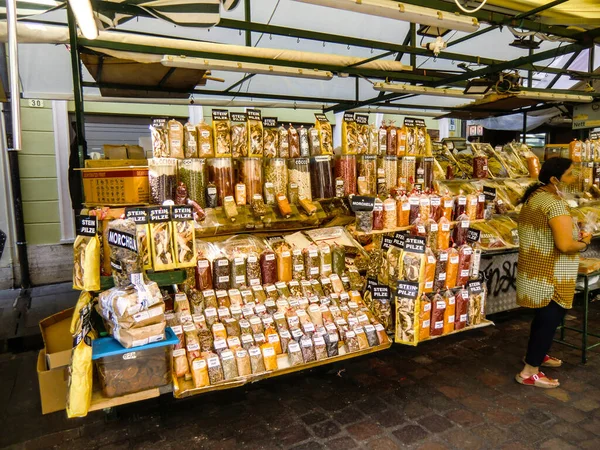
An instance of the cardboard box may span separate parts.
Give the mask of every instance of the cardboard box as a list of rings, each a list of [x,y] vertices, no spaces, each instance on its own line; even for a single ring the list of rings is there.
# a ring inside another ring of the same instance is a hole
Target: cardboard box
[[[127,167],[136,166],[148,166],[148,159],[122,159],[118,160],[100,159],[95,160],[93,159],[85,159],[85,169],[92,168],[96,169],[101,168]]]
[[[148,171],[148,167],[114,167],[112,168],[93,168],[79,169],[83,172],[82,174],[85,202],[86,206],[114,206],[147,204],[149,201],[149,192]]]
[[[38,353],[37,370],[42,412],[46,414],[66,409],[66,401],[68,378],[68,369],[70,362],[72,343],[72,337],[69,329],[74,308],[70,308],[42,320],[39,324],[45,348]]]
[[[66,402],[68,379],[68,366],[61,367],[51,370],[47,369],[46,364],[46,355],[45,350],[41,350],[38,355],[37,366],[38,382],[39,384],[42,414],[47,414],[66,409]]]
[[[144,149],[140,146],[136,145],[127,145],[127,151],[128,159],[140,160],[146,158],[146,154]]]
[[[40,321],[39,325],[44,343],[46,358],[46,364],[49,370],[69,365],[73,341],[70,331],[70,326],[74,309],[73,307],[48,317]]]
[[[115,159],[119,160],[123,159],[127,159],[128,157],[127,147],[124,145],[116,145],[104,144],[103,149],[104,155],[106,159]]]

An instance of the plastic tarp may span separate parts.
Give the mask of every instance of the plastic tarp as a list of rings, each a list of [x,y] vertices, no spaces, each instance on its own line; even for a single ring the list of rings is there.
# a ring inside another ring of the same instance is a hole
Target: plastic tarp
[[[513,131],[523,131],[523,114],[521,113],[514,114],[498,117],[492,117],[481,120],[469,122],[470,123],[480,125],[487,129]],[[536,111],[527,114],[527,131],[530,131],[542,125],[554,117],[560,115],[561,111],[556,108],[549,109],[551,110]]]

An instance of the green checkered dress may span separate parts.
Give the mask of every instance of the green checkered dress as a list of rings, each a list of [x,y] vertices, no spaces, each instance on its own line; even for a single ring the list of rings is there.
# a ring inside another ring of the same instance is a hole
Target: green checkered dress
[[[532,308],[540,308],[549,304],[552,299],[563,307],[569,310],[572,306],[579,262],[579,254],[564,254],[556,248],[549,223],[550,219],[563,215],[571,215],[569,207],[565,200],[545,188],[541,188],[532,194],[523,206],[520,213],[518,223],[518,229],[520,245],[518,259],[516,289],[517,293],[517,302],[520,306]],[[578,239],[578,232],[574,225],[573,230],[573,238]]]

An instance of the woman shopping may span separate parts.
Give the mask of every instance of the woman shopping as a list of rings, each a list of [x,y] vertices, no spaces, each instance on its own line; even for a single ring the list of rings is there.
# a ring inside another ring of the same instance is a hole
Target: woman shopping
[[[540,367],[559,367],[563,362],[548,355],[556,329],[567,312],[572,306],[579,262],[579,252],[586,250],[592,236],[587,233],[580,237],[579,232],[573,222],[568,204],[562,197],[560,187],[575,183],[577,178],[573,173],[572,160],[565,158],[556,157],[546,160],[541,169],[538,182],[528,187],[521,201],[523,205],[518,219],[518,231],[520,243],[517,271],[517,302],[520,306],[534,309],[535,313],[531,328],[524,369],[515,376],[520,384],[544,388],[555,388],[559,386],[558,380],[549,378],[540,371]]]

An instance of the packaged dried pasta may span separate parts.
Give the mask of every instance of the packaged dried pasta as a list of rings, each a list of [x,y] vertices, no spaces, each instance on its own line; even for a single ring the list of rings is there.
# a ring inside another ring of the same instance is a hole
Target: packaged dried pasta
[[[211,126],[202,120],[196,127],[198,143],[197,147],[198,151],[198,157],[203,158],[214,157],[214,147],[213,132]]]
[[[332,128],[325,114],[315,114],[316,121],[315,123],[315,127],[319,132],[321,155],[333,155],[333,137]]]
[[[176,120],[171,120],[167,122],[168,131],[169,149],[170,157],[180,159],[184,159],[184,132],[183,125]]]
[[[125,218],[133,221],[136,225],[136,234],[138,242],[138,252],[142,260],[142,265],[144,270],[152,270],[152,262],[150,248],[149,236],[148,213],[145,208],[133,208],[125,208]]]
[[[73,288],[90,292],[100,290],[100,261],[101,247],[97,232],[97,224],[96,217],[90,216],[81,216],[77,233],[77,237],[73,246],[74,263],[73,274]]]
[[[152,259],[155,272],[156,271],[176,269],[176,260],[174,256],[174,249],[172,237],[171,222],[171,217],[169,207],[157,206],[148,208],[151,243]]]
[[[447,334],[453,332],[455,327],[455,323],[456,305],[455,295],[450,289],[444,292],[443,296],[446,303],[446,308],[444,314],[444,329],[443,334]]]
[[[212,112],[213,136],[214,140],[214,149],[216,157],[229,157],[232,155],[231,134],[229,115],[228,110],[219,110],[213,109]]]

